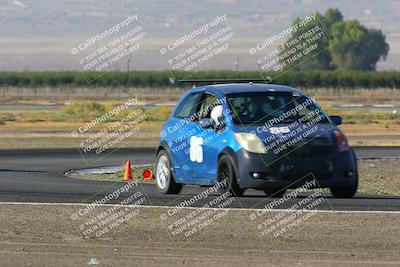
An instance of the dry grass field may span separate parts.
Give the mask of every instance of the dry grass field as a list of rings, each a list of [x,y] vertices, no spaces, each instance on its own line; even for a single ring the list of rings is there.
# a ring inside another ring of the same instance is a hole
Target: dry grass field
[[[45,147],[49,148],[76,147],[80,140],[71,136],[71,132],[81,127],[94,118],[98,117],[127,101],[128,99],[135,98],[138,104],[174,104],[185,90],[180,88],[41,88],[0,88],[0,149]],[[362,104],[400,104],[400,95],[397,90],[387,89],[368,90],[364,89],[345,90],[321,89],[309,89],[304,91],[315,98],[323,107],[329,115],[339,115],[343,117],[344,124],[340,127],[346,132],[352,145],[367,145],[400,146],[400,112],[393,108],[333,108],[332,105],[353,103]],[[99,131],[128,114],[134,109],[141,108],[146,115],[146,121],[140,123],[140,128],[137,134],[126,139],[120,143],[121,147],[153,146],[157,143],[160,128],[171,112],[172,107],[139,107],[132,107],[109,119],[100,125],[91,128],[92,132]],[[85,138],[85,133],[80,138]],[[86,137],[91,134],[87,132]]]

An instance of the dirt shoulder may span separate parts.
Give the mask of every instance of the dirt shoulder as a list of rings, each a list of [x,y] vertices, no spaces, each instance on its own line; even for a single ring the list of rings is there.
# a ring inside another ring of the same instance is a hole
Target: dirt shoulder
[[[125,222],[118,227],[99,237],[83,238],[80,229],[80,222],[71,220],[71,215],[83,206],[58,206],[0,205],[0,212],[0,266],[85,266],[91,261],[101,266],[205,266],[242,266],[257,265],[292,266],[297,263],[308,266],[345,265],[359,264],[363,266],[376,264],[400,265],[400,248],[398,226],[400,214],[371,213],[319,213],[287,232],[277,237],[270,235],[262,236],[254,223],[249,220],[250,211],[231,211],[217,221],[192,236],[186,237],[172,235],[170,229],[159,217],[166,209],[154,208],[139,208],[135,218]],[[274,212],[268,212],[266,216],[273,216]],[[188,213],[192,210],[183,210],[182,213]],[[95,209],[107,209],[102,206]]]

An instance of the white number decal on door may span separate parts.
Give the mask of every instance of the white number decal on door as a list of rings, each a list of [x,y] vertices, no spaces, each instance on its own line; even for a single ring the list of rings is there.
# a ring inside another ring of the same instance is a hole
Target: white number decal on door
[[[203,146],[202,148],[203,143],[203,139],[202,137],[192,136],[190,139],[190,160],[194,162],[202,163],[203,159]]]

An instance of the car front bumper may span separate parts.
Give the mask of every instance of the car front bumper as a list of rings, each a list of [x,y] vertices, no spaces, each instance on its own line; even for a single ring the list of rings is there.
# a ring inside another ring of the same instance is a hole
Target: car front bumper
[[[308,181],[316,179],[317,188],[336,187],[342,187],[353,186],[357,181],[357,165],[354,151],[350,150],[343,152],[335,151],[328,155],[304,157],[296,157],[286,156],[282,157],[272,156],[268,154],[259,154],[248,152],[242,149],[234,153],[235,170],[239,186],[243,188],[265,189],[270,188],[297,188],[302,186]]]

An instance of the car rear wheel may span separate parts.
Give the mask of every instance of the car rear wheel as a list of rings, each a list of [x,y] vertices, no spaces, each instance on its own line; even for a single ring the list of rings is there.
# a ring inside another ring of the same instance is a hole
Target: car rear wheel
[[[171,169],[171,165],[169,157],[166,151],[162,150],[158,153],[158,154],[156,158],[156,167],[155,165],[156,172],[155,174],[157,187],[158,191],[165,194],[177,194],[180,192],[182,188],[182,184],[178,183],[176,183],[172,174]]]
[[[239,187],[234,170],[232,164],[233,164],[229,157],[225,155],[222,155],[218,162],[218,172],[217,179],[220,184],[221,182],[221,184],[219,188],[220,193],[223,194],[227,192],[229,192],[234,196],[242,196],[245,190]]]

